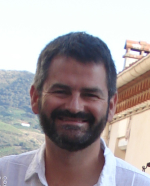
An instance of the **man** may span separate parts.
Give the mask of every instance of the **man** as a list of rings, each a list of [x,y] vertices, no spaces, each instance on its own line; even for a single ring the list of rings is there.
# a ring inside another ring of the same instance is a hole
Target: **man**
[[[30,91],[32,111],[39,116],[40,124],[45,134],[45,144],[38,150],[26,153],[16,156],[11,156],[5,157],[0,160],[0,176],[7,181],[7,186],[68,186],[142,186],[146,186],[150,185],[150,178],[145,174],[121,160],[114,157],[103,141],[100,136],[107,122],[111,121],[114,115],[117,101],[116,84],[116,69],[109,50],[105,43],[98,38],[94,37],[83,32],[77,32],[68,34],[57,38],[46,46],[39,56],[34,82]]]

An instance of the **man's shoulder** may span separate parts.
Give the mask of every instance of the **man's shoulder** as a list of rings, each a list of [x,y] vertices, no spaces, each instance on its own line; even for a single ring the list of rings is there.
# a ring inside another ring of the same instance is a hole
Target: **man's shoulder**
[[[150,175],[147,174],[136,168],[130,164],[118,158],[116,158],[116,180],[121,179],[125,181],[126,183],[130,181],[134,182],[132,183],[137,183],[137,186],[139,186],[141,184],[144,186],[150,185]]]
[[[8,182],[8,185],[26,185],[24,181],[25,180],[25,176],[28,169],[28,168],[36,156],[37,152],[37,150],[33,150],[35,151],[32,151],[24,153],[17,155],[13,155],[7,156],[0,158],[0,177],[2,178],[6,178]],[[2,181],[4,180],[0,179],[0,185],[3,185]]]
[[[2,170],[8,166],[10,167],[13,166],[13,167],[16,166],[21,166],[28,167],[28,166],[31,162],[37,151],[38,150],[36,150],[27,152],[17,155],[13,155],[5,156],[1,158],[0,159],[0,170]]]
[[[149,178],[150,176],[150,175],[149,175],[146,174],[137,168],[125,161],[116,157],[116,167],[121,169],[129,171],[140,174],[145,175],[147,175]]]

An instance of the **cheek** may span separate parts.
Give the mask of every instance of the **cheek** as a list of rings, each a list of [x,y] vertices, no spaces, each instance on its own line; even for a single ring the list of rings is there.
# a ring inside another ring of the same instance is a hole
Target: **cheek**
[[[42,109],[48,114],[52,112],[54,110],[60,107],[61,107],[61,104],[62,106],[64,102],[61,100],[60,99],[48,96],[45,96],[42,102]]]
[[[93,115],[98,122],[102,117],[104,117],[106,115],[108,104],[104,103],[100,103],[102,104],[95,104],[90,106],[90,111]]]

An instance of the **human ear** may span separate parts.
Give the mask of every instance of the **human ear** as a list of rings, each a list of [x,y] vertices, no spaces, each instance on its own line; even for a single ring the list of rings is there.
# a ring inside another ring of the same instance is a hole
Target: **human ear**
[[[117,92],[111,97],[110,101],[109,106],[108,110],[109,108],[108,115],[108,120],[106,121],[111,122],[115,113],[116,109],[116,107],[118,99],[118,93]]]
[[[40,113],[39,112],[38,109],[39,95],[39,94],[34,85],[32,85],[30,89],[30,95],[31,105],[32,111],[36,114]]]

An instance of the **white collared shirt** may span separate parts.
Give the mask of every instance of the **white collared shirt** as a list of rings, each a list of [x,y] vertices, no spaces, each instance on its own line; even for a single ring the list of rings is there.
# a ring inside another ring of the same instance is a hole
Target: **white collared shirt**
[[[40,149],[18,155],[13,155],[1,158],[0,161],[0,186],[48,186],[45,176],[45,164],[44,160],[45,144],[43,144]],[[116,158],[106,146],[103,140],[101,140],[101,146],[104,151],[105,163],[102,171],[99,178],[98,182],[93,186],[150,186],[150,176],[146,174],[127,163],[120,159]]]

